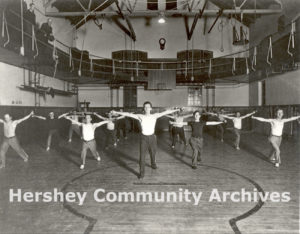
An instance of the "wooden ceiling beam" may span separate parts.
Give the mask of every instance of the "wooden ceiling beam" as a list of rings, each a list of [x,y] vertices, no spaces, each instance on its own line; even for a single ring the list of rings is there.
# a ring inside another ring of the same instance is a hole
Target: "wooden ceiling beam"
[[[245,9],[239,10],[227,9],[223,9],[223,15],[241,14],[246,15],[265,15],[278,14],[282,13],[282,9]],[[132,13],[126,10],[123,10],[122,13],[124,16],[127,15],[131,18],[134,17],[147,17],[145,16],[154,17],[158,17],[161,11],[136,11]],[[44,16],[51,17],[62,17],[83,16],[87,14],[87,12],[46,12]],[[164,12],[165,17],[172,17],[173,15],[180,16],[186,16],[193,17],[200,12],[198,11],[190,11],[192,12],[181,10],[169,10]],[[88,12],[88,14],[92,16],[109,17],[120,15],[115,11],[95,11],[93,12]],[[214,16],[219,13],[219,10],[206,10],[203,14],[205,16]]]

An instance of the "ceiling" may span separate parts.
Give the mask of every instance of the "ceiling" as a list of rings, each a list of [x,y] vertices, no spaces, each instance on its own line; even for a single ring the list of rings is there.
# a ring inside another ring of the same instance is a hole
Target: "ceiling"
[[[73,25],[77,25],[77,28],[83,25],[87,21],[96,17],[121,17],[125,15],[129,17],[157,17],[160,12],[164,12],[167,17],[194,16],[202,9],[205,4],[206,0],[50,0],[48,5],[57,8],[59,12],[55,13],[46,10],[46,15],[53,17],[63,17],[69,20]],[[263,10],[280,9],[281,5],[280,0],[208,0],[209,4],[212,3],[220,9],[223,9],[223,15],[233,16],[239,20],[241,20],[240,10],[244,11],[247,10],[257,10],[257,15],[253,12],[248,14],[245,13],[242,20],[244,24],[248,26],[252,23],[254,23],[256,18],[260,16],[259,10]],[[215,17],[217,13],[204,10],[204,14]],[[88,14],[85,21],[84,16]],[[235,13],[237,14],[229,14],[228,12]]]

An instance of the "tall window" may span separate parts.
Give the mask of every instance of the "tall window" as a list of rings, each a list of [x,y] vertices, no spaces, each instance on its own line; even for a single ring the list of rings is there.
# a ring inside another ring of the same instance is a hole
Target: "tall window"
[[[201,106],[202,95],[202,91],[201,87],[189,87],[188,90],[188,106]]]

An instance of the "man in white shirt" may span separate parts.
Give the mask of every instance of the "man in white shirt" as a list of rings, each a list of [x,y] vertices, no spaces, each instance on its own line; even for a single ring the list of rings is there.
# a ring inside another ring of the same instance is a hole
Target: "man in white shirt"
[[[97,151],[97,147],[95,139],[95,132],[96,128],[100,127],[100,126],[108,123],[108,121],[104,121],[96,123],[91,123],[92,120],[91,115],[86,115],[85,122],[86,123],[81,123],[72,119],[71,118],[67,116],[62,116],[65,118],[71,121],[72,123],[82,127],[82,136],[83,142],[81,155],[82,163],[80,167],[80,169],[84,169],[86,156],[87,151],[89,148],[95,158],[99,161],[101,160],[101,159],[98,152]]]
[[[20,157],[22,157],[25,162],[29,161],[28,160],[28,155],[20,145],[17,138],[16,137],[15,132],[17,125],[24,121],[28,119],[33,115],[33,110],[30,114],[21,119],[17,120],[12,120],[12,118],[9,114],[5,114],[4,116],[4,120],[0,119],[0,123],[4,123],[4,139],[1,145],[0,150],[0,161],[1,159],[0,169],[5,167],[5,163],[6,153],[8,150],[10,146],[17,152]]]
[[[159,113],[151,114],[152,106],[151,102],[148,101],[143,104],[143,106],[145,114],[134,114],[126,112],[122,112],[112,111],[112,114],[116,114],[136,119],[140,122],[142,132],[140,144],[140,173],[139,177],[141,180],[144,176],[145,170],[145,155],[147,150],[149,150],[151,161],[151,166],[153,169],[157,169],[156,160],[157,142],[155,132],[155,127],[157,119],[161,117],[175,112],[180,111],[180,109],[167,110],[163,112]]]
[[[188,145],[187,144],[184,131],[184,125],[183,123],[184,119],[189,117],[193,116],[192,112],[191,114],[183,115],[179,115],[178,112],[173,115],[174,116],[169,115],[165,115],[168,117],[174,120],[175,121],[170,121],[170,124],[172,124],[172,148],[175,148],[175,145],[177,136],[178,134],[181,140],[184,144],[184,145]]]
[[[240,150],[240,146],[239,148],[240,142],[240,137],[242,126],[242,119],[244,119],[256,113],[256,111],[253,112],[243,116],[240,116],[240,112],[238,112],[236,113],[236,117],[232,117],[227,115],[219,115],[222,116],[225,118],[230,119],[233,121],[234,127],[234,132],[235,136],[236,136],[234,145],[237,150]]]
[[[271,124],[271,134],[268,139],[272,146],[271,157],[270,155],[270,160],[275,162],[275,167],[279,167],[281,163],[280,152],[280,146],[282,139],[282,135],[284,124],[284,123],[296,120],[300,118],[300,116],[297,116],[285,119],[282,119],[283,115],[283,110],[279,108],[276,112],[276,119],[267,119],[259,117],[254,117],[254,116],[251,118],[258,120],[258,121],[267,122]]]

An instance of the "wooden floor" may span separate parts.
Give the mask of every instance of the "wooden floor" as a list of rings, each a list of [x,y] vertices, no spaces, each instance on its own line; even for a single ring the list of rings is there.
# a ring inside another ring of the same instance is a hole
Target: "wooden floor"
[[[149,155],[147,159],[146,175],[142,181],[137,179],[139,151],[138,135],[132,133],[127,141],[121,140],[116,148],[105,150],[98,149],[102,152],[102,159],[100,163],[96,162],[89,154],[86,167],[83,171],[79,169],[81,144],[77,137],[71,144],[62,139],[58,146],[46,152],[42,144],[31,144],[24,147],[30,157],[29,163],[24,163],[11,149],[7,155],[6,169],[0,169],[0,233],[39,233],[135,233],[139,234],[146,233],[205,233],[241,233],[282,234],[299,233],[299,158],[300,148],[299,141],[294,139],[285,139],[282,144],[282,164],[281,168],[276,168],[266,160],[270,149],[267,141],[267,137],[253,133],[246,133],[242,135],[241,150],[237,152],[232,146],[232,134],[227,131],[224,144],[209,134],[205,134],[205,144],[202,164],[195,170],[191,169],[191,148],[178,143],[173,151],[170,146],[170,139],[168,133],[158,134],[157,171],[149,167]],[[93,192],[100,187],[108,191],[146,191],[177,191],[181,188],[196,192],[203,191],[203,196],[197,206],[186,202],[178,203],[141,203],[133,202],[97,203],[93,198]],[[9,189],[19,189],[26,191],[40,192],[53,191],[54,187],[64,192],[88,192],[87,198],[81,207],[77,203],[9,202]],[[231,201],[223,202],[208,202],[210,192],[215,188],[221,191],[239,191],[243,188],[250,191],[254,189],[265,192],[291,192],[291,202],[235,202]]]

